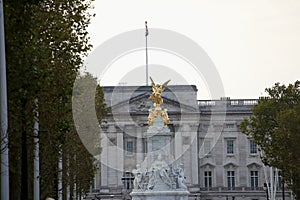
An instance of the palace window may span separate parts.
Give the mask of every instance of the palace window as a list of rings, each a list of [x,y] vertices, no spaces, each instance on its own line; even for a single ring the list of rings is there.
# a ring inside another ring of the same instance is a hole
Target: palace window
[[[258,176],[258,171],[250,171],[250,184],[252,189],[258,188],[258,179],[259,181]]]
[[[147,144],[147,139],[145,138],[142,139],[143,143],[143,153],[147,153],[148,152],[147,147],[148,149]]]
[[[279,169],[277,174],[275,169],[274,173],[273,178],[274,176],[274,183],[278,183],[276,185],[277,189],[282,188],[282,171],[280,170]]]
[[[211,188],[212,186],[212,172],[210,171],[204,171],[204,187],[207,188]]]
[[[205,140],[204,143],[204,154],[206,155],[211,154],[211,141],[207,140]]]
[[[225,127],[230,129],[234,128],[234,124],[232,123],[227,123],[229,124],[225,124]]]
[[[133,142],[134,141],[126,141],[126,154],[128,155],[132,155],[133,153],[134,146],[132,145],[134,145]]]
[[[208,129],[209,128],[209,124],[204,124],[202,125],[203,129]]]
[[[235,171],[227,171],[227,184],[228,188],[234,188],[235,186]]]
[[[230,139],[228,140],[226,140],[226,141],[227,149],[226,147],[227,151],[227,154],[234,154],[234,140]]]
[[[252,140],[250,140],[250,154],[257,154],[257,144]]]

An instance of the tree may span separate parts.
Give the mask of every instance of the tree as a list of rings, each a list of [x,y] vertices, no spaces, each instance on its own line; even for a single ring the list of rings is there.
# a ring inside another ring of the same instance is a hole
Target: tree
[[[284,182],[290,186],[297,198],[300,198],[300,159],[299,155],[300,149],[299,145],[300,143],[300,81],[296,81],[294,84],[290,84],[287,86],[277,83],[271,88],[266,89],[268,96],[259,99],[258,104],[254,106],[252,115],[249,119],[245,119],[241,124],[241,128],[242,132],[252,137],[259,146],[260,150],[263,152],[262,159],[265,164],[282,170]]]
[[[94,167],[95,160],[94,156],[98,157],[101,151],[100,144],[100,129],[99,127],[107,113],[106,105],[104,99],[104,95],[102,87],[97,83],[97,79],[88,73],[86,73],[79,77],[79,84],[73,92],[73,118],[75,123],[73,131],[68,136],[68,143],[64,145],[65,151],[65,156],[64,163],[68,163],[70,165],[69,169],[66,169],[64,179],[67,179],[68,186],[72,189],[71,194],[77,194],[72,198],[77,199],[87,192],[90,188],[90,184],[93,179],[96,168]],[[76,183],[76,191],[72,192],[75,188]],[[77,148],[82,146],[86,148]],[[93,95],[93,90],[96,93]]]
[[[74,85],[73,96],[73,117],[75,125],[82,142],[91,154],[95,156],[100,153],[99,145],[100,141],[99,128],[103,119],[106,115],[108,111],[104,99],[104,95],[102,87],[97,83],[97,79],[90,74],[86,73],[80,76],[79,76]]]
[[[10,177],[11,199],[32,199],[33,189],[33,164],[34,136],[33,132],[34,112],[37,108],[34,102],[38,98],[40,153],[40,165],[41,199],[45,199],[49,194],[57,199],[58,191],[58,163],[62,154],[64,160],[63,171],[73,170],[78,174],[88,173],[86,177],[76,176],[77,189],[83,193],[89,190],[87,186],[92,178],[91,171],[93,171],[93,158],[78,139],[72,117],[72,93],[73,83],[84,58],[90,49],[89,39],[87,29],[91,17],[89,13],[91,6],[91,0],[6,0],[4,4],[7,62],[8,98],[8,117],[9,125],[8,129],[9,139]],[[81,163],[70,164],[74,157],[85,161]],[[64,183],[69,184],[68,179]]]

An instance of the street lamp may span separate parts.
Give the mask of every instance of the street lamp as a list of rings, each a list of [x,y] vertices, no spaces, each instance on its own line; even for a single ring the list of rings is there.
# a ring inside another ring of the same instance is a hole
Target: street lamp
[[[285,200],[285,192],[284,181],[282,184],[282,200]]]
[[[131,190],[133,185],[134,175],[130,172],[125,172],[124,176],[121,179],[123,183],[124,188],[123,189],[122,194],[123,192],[122,196],[123,194],[123,199],[128,199],[128,195]]]

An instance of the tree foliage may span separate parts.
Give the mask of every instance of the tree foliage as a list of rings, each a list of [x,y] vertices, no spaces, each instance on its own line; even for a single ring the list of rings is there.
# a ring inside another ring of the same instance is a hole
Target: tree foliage
[[[8,132],[9,136],[10,184],[11,199],[32,199],[33,191],[33,178],[34,140],[33,127],[35,111],[38,108],[40,130],[39,134],[40,148],[40,167],[41,199],[51,196],[57,199],[58,192],[62,192],[65,200],[69,195],[71,200],[77,198],[73,194],[83,194],[89,190],[89,186],[94,174],[93,157],[85,148],[78,137],[72,117],[72,95],[73,83],[83,62],[83,59],[87,54],[91,47],[89,40],[87,29],[91,16],[88,11],[91,7],[91,0],[33,0],[27,1],[21,0],[5,0],[4,5],[5,32],[8,91],[8,119],[9,123]],[[59,174],[58,162],[62,159],[63,188],[58,188]],[[97,102],[96,105],[106,105],[101,102]],[[37,98],[39,104],[34,104]]]
[[[77,130],[82,142],[90,153],[95,156],[99,155],[100,151],[99,147],[100,141],[99,128],[104,115],[106,117],[107,111],[106,105],[104,101],[104,95],[102,87],[97,83],[97,79],[90,74],[86,73],[78,77],[74,85],[73,94],[73,117],[76,129]]]
[[[263,153],[262,158],[264,163],[282,170],[284,181],[289,184],[296,196],[300,199],[300,156],[299,158],[300,147],[300,82],[296,81],[294,84],[290,84],[287,86],[277,83],[271,88],[266,89],[268,96],[259,99],[258,104],[253,107],[253,114],[250,118],[243,121],[241,125],[242,132],[253,137],[254,141],[259,145],[260,149]]]

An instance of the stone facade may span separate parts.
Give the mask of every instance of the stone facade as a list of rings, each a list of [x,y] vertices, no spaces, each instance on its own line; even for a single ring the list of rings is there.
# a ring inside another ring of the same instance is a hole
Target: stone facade
[[[222,98],[218,100],[197,100],[197,87],[189,85],[172,85],[167,87],[162,96],[164,100],[162,108],[167,108],[171,123],[169,127],[173,135],[172,143],[168,144],[177,161],[182,162],[186,178],[185,181],[190,193],[189,199],[224,200],[235,200],[239,199],[252,200],[266,200],[266,193],[263,187],[266,181],[265,174],[269,174],[269,169],[262,164],[256,144],[248,137],[240,132],[239,127],[242,120],[250,116],[252,107],[256,104],[257,100],[251,100]],[[129,199],[133,181],[132,170],[136,168],[136,164],[141,163],[145,158],[147,150],[147,144],[144,135],[148,127],[147,123],[148,111],[153,103],[149,98],[151,91],[151,86],[120,86],[116,87],[104,87],[105,98],[107,105],[111,108],[111,112],[101,127],[101,143],[102,149],[101,162],[97,163],[101,168],[95,175],[92,196],[103,199]],[[277,199],[281,199],[281,188],[278,188]],[[285,194],[286,200],[290,199],[290,191]]]

